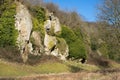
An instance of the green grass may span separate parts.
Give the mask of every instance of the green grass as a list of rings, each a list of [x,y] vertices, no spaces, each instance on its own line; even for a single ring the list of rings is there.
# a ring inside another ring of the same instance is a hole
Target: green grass
[[[53,73],[57,73],[72,72],[79,72],[79,71],[78,69],[82,70],[91,71],[98,70],[99,68],[95,66],[86,64],[82,64],[71,61],[63,62],[50,62],[52,61],[48,62],[50,61],[42,63],[41,63],[37,65],[32,66],[30,65],[12,63],[1,61],[0,62],[0,75],[1,77],[5,77],[14,76],[12,77],[17,76],[25,76],[35,74],[44,74]]]
[[[30,73],[23,68],[23,67],[15,65],[8,64],[1,62],[0,63],[0,76],[22,76],[28,74]]]
[[[53,63],[45,63],[41,65],[36,66],[35,69],[38,71],[36,72],[45,73],[58,73],[67,72],[71,72],[69,71],[70,69],[67,65],[60,63],[55,62]]]
[[[56,73],[69,72],[70,70],[69,71],[70,68],[66,65],[58,62],[54,62],[40,63],[42,64],[32,66],[28,65],[19,64],[11,63],[0,61],[0,76],[4,76],[2,77],[7,76],[23,76],[35,74],[43,74],[52,73]]]
[[[71,73],[75,72],[88,71],[95,71],[102,70],[97,66],[88,64],[84,64],[78,63],[74,61],[59,62],[55,62],[49,61],[41,63],[37,65],[32,66],[30,65],[21,64],[8,62],[4,61],[0,61],[0,77],[12,77],[23,76],[27,76],[39,74],[43,74],[58,73]],[[116,65],[113,66],[113,68],[117,68],[120,67],[120,65],[116,63],[111,63]]]
[[[73,66],[80,69],[81,70],[89,71],[93,71],[100,70],[100,68],[98,66],[87,64],[78,63],[73,61],[69,61],[64,64],[66,64],[72,66]]]

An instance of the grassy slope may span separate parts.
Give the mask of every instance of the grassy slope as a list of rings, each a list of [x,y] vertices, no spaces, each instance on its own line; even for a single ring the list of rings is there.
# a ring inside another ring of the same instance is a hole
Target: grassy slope
[[[9,77],[10,75],[10,77],[14,76],[12,77],[17,76],[26,76],[39,74],[43,74],[56,73],[71,73],[83,71],[97,71],[102,69],[104,68],[99,68],[101,67],[95,65],[85,64],[78,63],[74,61],[58,62],[57,60],[56,62],[54,61],[49,60],[51,61],[45,61],[36,65],[33,66],[29,65],[21,64],[17,63],[13,63],[1,60],[0,61],[0,77]],[[111,65],[110,69],[119,69],[120,65],[120,64],[118,64],[114,62],[111,61]]]
[[[72,72],[78,72],[82,70],[92,71],[100,69],[98,67],[91,65],[86,64],[82,64],[74,62],[70,61],[72,62],[46,62],[36,65],[33,66],[20,64],[6,62],[4,61],[0,61],[0,75],[1,77],[16,76],[25,76],[35,74],[41,74],[56,73],[62,73],[66,72],[64,73],[69,72],[67,73]]]
[[[24,76],[33,74],[48,73],[56,73],[65,72],[69,72],[69,70],[67,69],[69,69],[66,65],[58,63],[46,63],[35,66],[26,65],[22,65],[18,64],[19,65],[15,64],[10,64],[2,62],[0,62],[0,76]]]

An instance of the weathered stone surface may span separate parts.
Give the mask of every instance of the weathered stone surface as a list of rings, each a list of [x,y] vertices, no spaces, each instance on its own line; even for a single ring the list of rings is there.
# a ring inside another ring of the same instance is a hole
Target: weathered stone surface
[[[32,40],[32,43],[34,46],[33,54],[36,55],[40,55],[44,52],[44,48],[42,44],[42,40],[39,32],[37,31],[33,31],[31,36]]]
[[[45,53],[48,55],[53,55],[58,57],[62,60],[66,60],[67,55],[68,57],[68,53],[69,51],[68,46],[65,40],[63,39],[59,39],[61,38],[57,39],[56,35],[60,35],[61,33],[61,28],[60,23],[58,18],[53,16],[53,14],[49,14],[49,19],[46,21],[44,26],[45,30],[45,36],[44,41],[45,49]]]
[[[34,40],[34,44],[39,47],[42,45],[41,38],[39,34],[39,32],[35,31],[33,31],[31,36]]]
[[[49,19],[45,21],[44,27],[45,31],[44,42],[42,42],[43,39],[42,39],[39,31],[32,31],[32,27],[33,27],[31,16],[27,8],[22,4],[18,2],[17,3],[17,10],[16,8],[17,14],[15,16],[15,22],[16,30],[17,28],[19,35],[18,33],[17,43],[20,50],[21,54],[22,57],[24,62],[26,62],[28,58],[28,55],[29,53],[35,55],[40,55],[45,52],[46,55],[53,55],[60,58],[61,60],[65,60],[68,55],[69,50],[68,46],[66,42],[63,38],[61,38],[55,37],[61,34],[61,28],[60,23],[58,18],[56,17],[51,13],[49,15]],[[44,46],[43,44],[44,43]]]
[[[55,34],[60,33],[61,33],[61,28],[59,20],[56,16],[51,23],[52,23],[52,26],[54,26],[54,32]]]
[[[46,33],[45,35],[44,42],[45,48],[45,52],[48,56],[52,50],[52,48],[56,45],[57,41],[55,36],[51,36]]]
[[[15,23],[16,29],[18,30],[18,34],[17,43],[19,48],[21,52],[22,57],[26,59],[24,60],[23,58],[24,63],[27,59],[28,53],[30,53],[32,46],[29,45],[30,43],[29,41],[30,35],[32,28],[32,23],[31,16],[27,8],[22,4],[18,2],[17,3],[17,10],[16,8],[17,14],[15,16],[15,20],[16,18]],[[28,49],[28,44],[29,46],[29,47]]]

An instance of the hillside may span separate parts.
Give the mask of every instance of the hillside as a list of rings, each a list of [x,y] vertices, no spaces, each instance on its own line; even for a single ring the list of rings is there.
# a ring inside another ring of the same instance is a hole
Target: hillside
[[[89,80],[98,79],[99,77],[99,80],[106,80],[104,79],[111,80],[119,80],[120,78],[120,73],[119,75],[120,70],[119,69],[115,68],[117,69],[111,69],[99,70],[101,69],[93,65],[86,64],[82,64],[74,62],[59,62],[53,61],[55,62],[47,61],[46,63],[46,61],[43,63],[38,64],[40,65],[35,65],[33,66],[20,64],[16,63],[12,63],[5,61],[0,61],[0,78],[1,80],[5,79],[9,80],[13,79],[11,80],[32,80],[36,79],[45,80],[54,80],[52,79],[59,80],[80,80],[78,79],[82,80],[86,79]],[[118,68],[119,68],[120,65],[118,65]],[[58,68],[55,68],[56,67]]]
[[[62,80],[63,75],[66,77],[65,80],[72,80],[81,79],[83,80],[86,78],[82,76],[86,75],[88,78],[90,74],[90,79],[88,80],[96,80],[98,76],[101,80],[107,79],[109,80],[113,80],[114,76],[116,79],[114,80],[118,80],[120,79],[119,75],[120,71],[119,69],[120,65],[120,55],[119,57],[120,49],[120,28],[115,28],[110,25],[103,22],[87,22],[83,20],[82,19],[75,11],[69,12],[61,11],[58,6],[52,3],[47,3],[41,2],[41,4],[36,4],[31,1],[25,0],[1,0],[0,3],[0,79],[3,79],[5,76],[5,79],[26,79],[24,80],[31,78],[31,80],[44,77],[43,79],[47,79],[49,80],[48,77],[58,80]],[[73,75],[75,75],[76,77],[73,79]],[[67,77],[71,75],[71,79]],[[82,77],[82,78],[78,77],[78,75]],[[110,75],[115,75],[113,76]],[[99,76],[104,76],[102,77]]]

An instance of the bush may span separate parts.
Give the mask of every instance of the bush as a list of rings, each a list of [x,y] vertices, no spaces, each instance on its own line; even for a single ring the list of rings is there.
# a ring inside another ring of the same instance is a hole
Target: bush
[[[66,40],[68,44],[76,40],[77,38],[77,37],[73,31],[71,31],[73,30],[68,27],[64,26],[62,26],[62,30],[61,37],[62,37]]]
[[[11,46],[16,45],[16,41],[17,37],[18,34],[16,28],[15,30],[15,26],[14,23],[15,25],[15,20],[14,16],[16,13],[16,4],[15,3],[11,3],[10,5],[10,1],[5,1],[5,3],[0,6],[4,6],[1,8],[0,9],[4,10],[3,9],[5,10],[3,11],[2,11],[0,19],[0,47],[3,47],[13,45]]]
[[[83,41],[79,39],[76,40],[69,45],[70,47],[69,46],[70,50],[70,54],[69,57],[74,57],[76,59],[82,58],[86,58],[86,51],[85,46]]]
[[[69,53],[69,58],[74,57],[75,59],[82,58],[86,58],[86,51],[84,42],[81,36],[80,38],[80,35],[78,36],[75,34],[73,30],[65,26],[62,26],[62,32],[61,37],[63,37],[66,41],[69,46],[69,51],[70,55]]]
[[[30,7],[30,9],[29,9],[32,15],[36,18],[38,18],[36,19],[40,22],[38,23],[44,23],[45,19],[46,21],[45,9],[41,7],[37,6],[32,6],[34,7]]]

